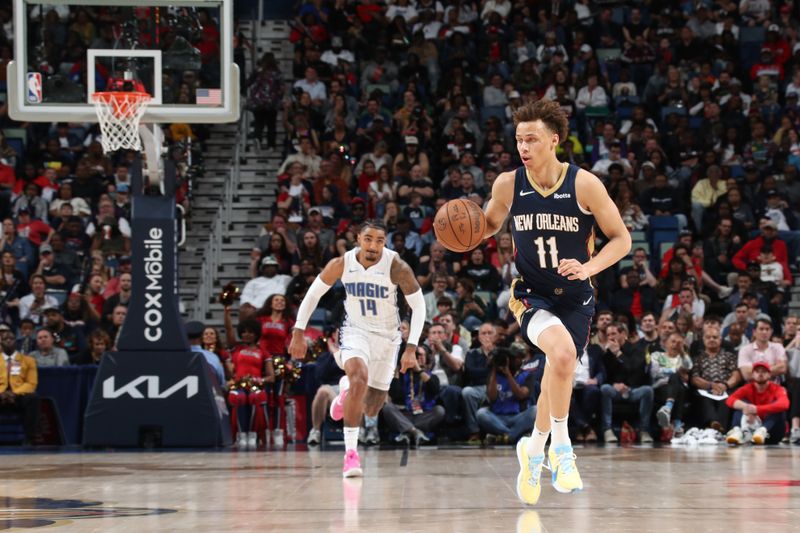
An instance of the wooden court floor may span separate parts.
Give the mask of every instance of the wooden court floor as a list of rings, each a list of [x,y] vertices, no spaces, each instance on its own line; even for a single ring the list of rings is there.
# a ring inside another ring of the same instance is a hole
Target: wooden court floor
[[[395,449],[361,451],[366,476],[361,480],[343,480],[340,476],[342,449],[293,449],[282,451],[35,453],[7,450],[1,452],[2,477],[0,481],[0,530],[24,531],[41,528],[51,531],[145,532],[170,531],[381,532],[593,532],[659,532],[800,531],[800,447],[742,448],[713,447],[709,448],[575,448],[586,489],[578,494],[558,494],[546,483],[538,506],[526,509],[515,497],[516,460],[512,448],[483,449],[475,448],[405,450]]]

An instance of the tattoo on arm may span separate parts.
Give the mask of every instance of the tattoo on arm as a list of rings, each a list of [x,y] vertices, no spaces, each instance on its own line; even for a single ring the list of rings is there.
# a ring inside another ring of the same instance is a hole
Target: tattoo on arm
[[[398,258],[397,258],[392,262],[390,275],[393,283],[397,284],[405,296],[406,295],[412,294],[421,288],[413,271],[406,262]]]

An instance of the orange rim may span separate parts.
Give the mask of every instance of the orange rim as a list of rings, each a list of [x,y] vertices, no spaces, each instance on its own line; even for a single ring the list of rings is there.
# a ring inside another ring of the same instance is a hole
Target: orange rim
[[[133,91],[129,92],[121,91],[105,91],[103,92],[95,92],[92,96],[94,101],[110,107],[114,115],[118,118],[130,118],[136,115],[139,105],[143,102],[147,102],[152,98],[151,95],[145,92],[139,92]]]

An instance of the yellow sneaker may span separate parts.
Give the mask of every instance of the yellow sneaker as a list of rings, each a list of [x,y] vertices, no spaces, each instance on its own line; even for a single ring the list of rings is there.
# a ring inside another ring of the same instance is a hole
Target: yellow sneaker
[[[530,505],[534,505],[538,502],[541,491],[540,477],[542,468],[544,463],[544,453],[537,456],[529,457],[527,450],[528,437],[523,437],[518,442],[516,446],[517,457],[520,467],[516,485],[518,498],[523,502]]]
[[[576,458],[571,445],[551,446],[548,453],[549,459],[549,467],[552,473],[552,483],[554,487],[558,492],[565,493],[582,490],[583,484],[575,463]]]

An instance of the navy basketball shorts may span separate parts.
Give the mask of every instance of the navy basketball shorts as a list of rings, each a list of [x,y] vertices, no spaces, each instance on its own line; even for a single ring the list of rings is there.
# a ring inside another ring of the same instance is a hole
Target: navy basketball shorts
[[[526,286],[522,280],[517,279],[512,283],[509,308],[519,323],[522,336],[527,342],[538,347],[537,343],[539,334],[550,326],[563,325],[569,333],[575,345],[578,358],[582,354],[588,342],[595,305],[593,292],[589,291],[571,295],[563,294],[551,296],[535,292],[533,288]],[[529,327],[533,320],[533,328]]]

